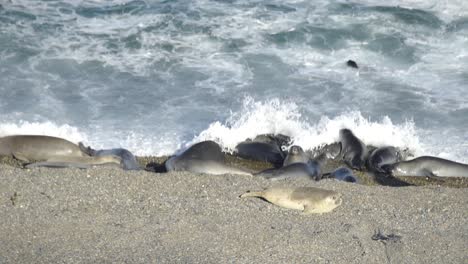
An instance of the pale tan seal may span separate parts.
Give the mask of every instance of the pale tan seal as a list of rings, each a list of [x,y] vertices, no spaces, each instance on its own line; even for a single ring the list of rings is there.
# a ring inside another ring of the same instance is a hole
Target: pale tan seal
[[[92,167],[103,165],[111,165],[111,164],[120,166],[123,160],[119,156],[111,155],[102,155],[104,156],[80,157],[68,157],[64,156],[58,157],[50,157],[47,161],[32,163],[25,166],[26,168],[41,167],[66,168],[64,167],[70,168],[69,167],[85,169]]]
[[[295,188],[291,187],[273,187],[260,191],[243,193],[240,197],[242,198],[249,197],[260,197],[278,206],[290,209],[302,210],[304,214],[320,213],[319,214],[330,212],[341,204],[342,202],[341,194],[334,191],[311,187],[299,187]]]
[[[50,167],[68,167],[87,168],[93,166],[111,163],[118,164],[120,165],[121,159],[115,155],[111,155],[96,157],[92,157],[81,150],[79,146],[65,139],[55,137],[38,135],[14,135],[0,138],[0,155],[11,156],[21,161],[28,163],[34,161],[38,161],[38,162],[27,165],[28,168],[41,166]]]

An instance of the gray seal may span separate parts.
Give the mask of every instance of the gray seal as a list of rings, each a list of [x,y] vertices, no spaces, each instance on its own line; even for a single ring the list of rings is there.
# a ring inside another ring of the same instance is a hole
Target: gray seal
[[[341,146],[341,157],[344,162],[349,166],[354,169],[360,170],[364,169],[367,151],[366,146],[362,141],[353,134],[351,130],[347,129],[340,129],[339,135]]]
[[[383,168],[385,171],[393,176],[414,176],[437,177],[468,177],[468,165],[436,157],[428,156],[422,156],[420,157],[406,161],[402,161],[397,163],[388,165],[384,165]]]
[[[328,176],[328,178],[333,178],[337,180],[354,183],[357,183],[357,179],[354,175],[352,171],[348,168],[344,167],[340,167],[329,173],[324,173],[324,176]]]
[[[205,141],[194,144],[181,154],[171,157],[165,163],[166,171],[188,171],[196,173],[202,173],[218,175],[225,174],[230,174],[253,175],[249,172],[242,169],[229,166],[225,164],[224,155],[219,145],[212,141]]]
[[[320,171],[321,164],[315,160],[309,158],[309,157],[303,150],[300,146],[295,145],[290,147],[288,154],[284,160],[283,167],[276,169],[267,169],[255,174],[257,176],[261,176],[267,179],[276,180],[290,179],[299,178],[308,178],[317,180],[321,178],[321,169]]]
[[[283,166],[287,166],[294,163],[308,163],[310,159],[310,158],[304,151],[300,146],[294,145],[292,146],[291,146],[285,159],[284,158]]]
[[[305,163],[294,163],[281,168],[275,169],[276,168],[271,169],[267,169],[255,174],[254,175],[263,177],[267,179],[275,181],[276,180],[280,180],[302,178],[306,178],[310,179],[317,180],[321,178],[321,172],[319,163],[313,160],[309,161],[311,162]]]
[[[241,195],[240,198],[253,197],[259,197],[264,199],[271,203],[284,208],[302,210],[304,215],[316,213],[320,214],[330,212],[337,207],[341,205],[342,201],[341,194],[334,191],[311,187],[300,187],[296,188],[288,187],[274,187],[263,190],[264,191],[247,192]]]
[[[371,171],[384,173],[385,172],[383,168],[381,168],[385,165],[392,164],[402,161],[402,157],[400,152],[397,148],[390,146],[386,147],[380,147],[373,150],[370,154],[367,159],[367,168]]]
[[[283,147],[289,144],[290,138],[287,136],[279,134],[280,135],[273,135],[268,134],[264,135],[260,135],[256,136],[253,140],[247,140],[240,143],[236,146],[235,150],[235,154],[240,157],[246,159],[260,161],[264,162],[268,162],[272,164],[276,167],[281,167],[286,156],[283,151]]]
[[[122,168],[125,170],[140,170],[141,168],[135,157],[129,150],[122,148],[106,149],[100,150],[96,150],[88,146],[88,147],[84,146],[80,141],[79,145],[80,149],[84,152],[91,156],[99,157],[112,155],[120,157],[122,161]]]

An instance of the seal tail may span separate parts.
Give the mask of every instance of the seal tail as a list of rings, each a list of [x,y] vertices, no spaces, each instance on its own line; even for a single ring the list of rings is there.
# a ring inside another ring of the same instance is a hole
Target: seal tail
[[[249,191],[239,196],[240,198],[251,197],[263,197],[263,192],[261,191],[251,192]]]

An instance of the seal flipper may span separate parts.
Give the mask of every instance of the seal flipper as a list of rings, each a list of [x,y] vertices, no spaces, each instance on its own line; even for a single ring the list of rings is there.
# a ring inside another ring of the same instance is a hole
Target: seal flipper
[[[19,160],[27,163],[31,161],[27,158],[26,157],[25,155],[20,152],[15,152],[11,154],[13,155],[13,157]]]
[[[86,154],[90,156],[95,156],[96,154],[96,150],[92,149],[90,146],[86,147],[82,142],[79,142],[78,145],[81,151]]]
[[[308,205],[309,206],[305,205],[304,208],[304,209],[301,214],[303,215],[307,215],[314,214],[316,210],[316,208],[312,206]]]

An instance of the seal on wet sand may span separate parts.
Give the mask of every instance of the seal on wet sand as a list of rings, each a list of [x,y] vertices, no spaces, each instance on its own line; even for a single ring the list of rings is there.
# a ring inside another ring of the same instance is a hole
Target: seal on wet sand
[[[100,157],[112,155],[113,156],[117,156],[121,158],[122,162],[122,168],[125,170],[140,170],[141,168],[134,155],[128,150],[123,148],[107,149],[97,150],[93,149],[90,147],[85,147],[80,141],[79,145],[80,149],[84,152],[91,156]]]
[[[165,163],[166,171],[188,171],[198,173],[204,173],[217,175],[226,174],[233,174],[252,175],[251,173],[245,170],[226,165],[224,159],[224,155],[221,150],[221,147],[216,143],[212,141],[205,141],[194,144],[181,154],[171,157]]]
[[[341,204],[342,202],[341,194],[333,191],[312,187],[300,187],[296,188],[288,187],[273,187],[261,191],[251,192],[247,192],[241,195],[240,198],[251,197],[259,197],[264,199],[273,204],[290,209],[302,210],[304,214],[320,213],[319,214],[330,212]]]
[[[354,169],[362,170],[364,167],[366,158],[367,150],[365,144],[358,138],[353,134],[351,130],[347,129],[340,129],[339,135],[341,146],[341,156],[343,161],[349,166]]]
[[[436,177],[468,177],[468,165],[436,157],[426,156],[422,156],[420,157],[406,161],[402,161],[397,163],[383,166],[383,170],[393,176],[413,176]]]

